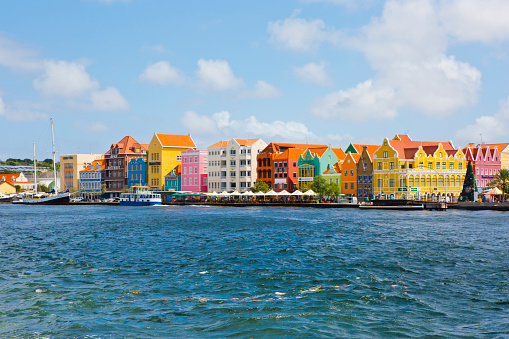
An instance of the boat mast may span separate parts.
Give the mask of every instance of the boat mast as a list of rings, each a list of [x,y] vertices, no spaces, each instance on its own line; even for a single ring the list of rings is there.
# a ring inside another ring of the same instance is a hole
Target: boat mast
[[[57,183],[56,172],[55,155],[54,136],[54,130],[52,116],[50,119],[51,123],[52,133],[52,147],[53,163],[54,181],[54,189],[55,193],[58,193]]]
[[[36,159],[35,146],[35,142],[33,142],[34,156],[34,176],[35,190],[35,194],[37,194],[37,174]]]

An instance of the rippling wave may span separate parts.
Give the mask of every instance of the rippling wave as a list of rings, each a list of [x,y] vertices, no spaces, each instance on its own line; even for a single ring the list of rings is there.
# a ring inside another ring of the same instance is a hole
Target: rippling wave
[[[349,209],[271,208],[182,207],[168,206],[157,208],[107,206],[36,206],[2,205],[0,209],[0,337],[7,337],[244,337],[509,337],[509,214],[497,212],[360,211]]]

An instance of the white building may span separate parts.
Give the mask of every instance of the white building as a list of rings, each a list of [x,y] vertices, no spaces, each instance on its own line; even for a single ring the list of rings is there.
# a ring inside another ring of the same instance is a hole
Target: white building
[[[257,179],[256,171],[257,161],[257,154],[267,146],[266,142],[259,138],[257,139],[233,139],[229,141],[221,141],[208,147],[208,192],[236,191],[243,192],[248,191],[254,184]]]

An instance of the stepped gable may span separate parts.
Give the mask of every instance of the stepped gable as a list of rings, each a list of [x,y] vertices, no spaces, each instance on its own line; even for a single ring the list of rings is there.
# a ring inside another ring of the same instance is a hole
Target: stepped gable
[[[155,133],[158,139],[163,147],[168,147],[191,148],[196,148],[196,146],[193,140],[190,135],[183,135],[163,134],[159,134]]]

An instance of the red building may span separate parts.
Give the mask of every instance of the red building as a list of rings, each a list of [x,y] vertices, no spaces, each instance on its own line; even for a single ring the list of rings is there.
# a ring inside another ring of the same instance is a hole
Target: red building
[[[287,143],[271,143],[257,155],[257,171],[258,177],[257,181],[264,181],[272,189],[277,192],[284,190],[292,192],[298,189],[298,160],[301,154],[308,148],[327,148],[327,145],[316,145]]]
[[[135,139],[130,136],[126,136],[117,143],[111,145],[109,150],[105,155],[106,164],[105,173],[105,179],[106,189],[110,197],[119,196],[123,188],[128,185],[128,164],[131,159],[141,158],[145,158],[148,149],[148,145],[138,143]]]

